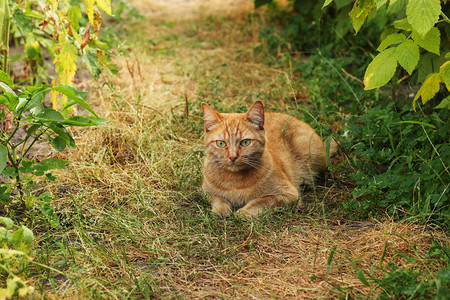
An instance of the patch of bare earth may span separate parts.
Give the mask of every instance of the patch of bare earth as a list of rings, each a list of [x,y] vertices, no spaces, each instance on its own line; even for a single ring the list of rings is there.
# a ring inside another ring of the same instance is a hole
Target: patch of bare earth
[[[373,292],[358,279],[356,271],[363,269],[368,272],[374,267],[393,259],[400,266],[408,263],[395,255],[399,252],[423,257],[431,245],[429,232],[417,225],[390,221],[352,221],[326,217],[321,208],[334,205],[350,196],[352,186],[333,174],[314,190],[307,193],[306,202],[317,204],[313,212],[291,208],[267,214],[261,221],[247,222],[232,218],[221,220],[212,215],[201,191],[201,164],[203,155],[201,101],[206,101],[224,110],[234,107],[248,107],[255,99],[262,99],[269,108],[285,111],[290,104],[285,101],[297,93],[290,86],[294,80],[288,67],[270,67],[260,62],[253,50],[259,44],[258,35],[265,17],[253,14],[253,1],[247,0],[171,0],[146,1],[134,0],[132,4],[144,18],[127,27],[126,53],[115,58],[120,75],[104,79],[91,96],[91,101],[101,116],[110,119],[105,126],[76,132],[79,151],[67,154],[72,162],[70,172],[61,172],[52,192],[58,196],[57,210],[65,232],[41,235],[40,242],[43,247],[59,240],[65,247],[55,247],[54,254],[40,260],[64,272],[64,276],[54,274],[57,287],[44,292],[50,297],[65,298],[103,297],[108,298],[218,298],[270,298],[293,299],[330,298],[359,293],[374,296]],[[437,231],[434,238],[444,241],[449,239]]]

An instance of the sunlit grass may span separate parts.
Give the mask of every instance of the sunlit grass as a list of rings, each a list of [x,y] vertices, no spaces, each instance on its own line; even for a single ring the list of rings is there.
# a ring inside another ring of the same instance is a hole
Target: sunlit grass
[[[357,276],[359,269],[369,273],[372,268],[393,259],[403,266],[411,263],[395,257],[400,252],[423,257],[430,248],[432,237],[417,225],[391,221],[350,221],[334,215],[337,203],[349,197],[352,188],[334,172],[314,187],[304,190],[304,206],[292,206],[267,212],[258,220],[251,221],[234,218],[220,219],[211,214],[209,205],[201,189],[201,169],[203,157],[201,101],[205,101],[223,111],[243,111],[255,100],[263,100],[270,110],[286,111],[293,106],[291,98],[309,94],[293,77],[289,65],[268,66],[261,57],[253,53],[264,18],[250,13],[248,4],[241,7],[225,6],[201,13],[198,6],[187,7],[187,16],[181,16],[182,8],[170,15],[170,9],[154,14],[148,13],[127,31],[145,36],[144,43],[130,34],[128,54],[114,59],[121,73],[116,77],[105,77],[102,83],[91,83],[97,90],[90,96],[98,113],[110,121],[102,127],[77,132],[78,151],[66,154],[72,162],[68,170],[59,173],[57,182],[49,188],[55,196],[54,204],[61,227],[40,229],[37,241],[36,261],[49,267],[33,266],[34,282],[38,292],[53,298],[197,298],[209,297],[226,298],[333,298],[339,296],[364,294],[372,298],[378,290],[367,287]],[[161,7],[141,1],[137,5],[143,12]],[[445,241],[445,234],[436,232],[435,239]],[[414,265],[422,268],[422,261]],[[382,276],[377,270],[374,276]]]

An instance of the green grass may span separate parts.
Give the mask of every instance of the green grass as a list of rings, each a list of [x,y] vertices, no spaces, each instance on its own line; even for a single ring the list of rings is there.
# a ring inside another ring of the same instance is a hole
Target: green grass
[[[350,174],[361,169],[353,146],[346,146],[344,153],[332,160],[331,173],[316,185],[302,190],[302,204],[265,212],[260,219],[251,221],[233,217],[222,219],[213,215],[201,187],[204,150],[202,139],[203,124],[200,103],[204,101],[223,111],[245,111],[254,100],[262,100],[269,110],[287,112],[309,122],[325,137],[345,131],[339,121],[369,108],[375,94],[363,92],[359,85],[329,69],[331,64],[338,70],[344,62],[317,57],[309,59],[287,56],[279,60],[265,52],[255,54],[254,49],[262,44],[258,33],[267,23],[265,15],[252,14],[246,9],[224,6],[222,10],[186,18],[175,7],[163,14],[134,19],[117,34],[130,48],[113,59],[121,73],[116,77],[104,77],[104,84],[91,83],[96,88],[90,99],[97,112],[110,120],[105,126],[76,132],[78,150],[63,155],[72,161],[69,168],[57,174],[58,180],[47,187],[54,199],[50,204],[58,217],[58,225],[52,225],[37,209],[31,212],[36,239],[34,246],[34,261],[25,273],[36,290],[34,296],[45,298],[139,299],[162,298],[345,298],[404,297],[409,282],[423,283],[420,290],[426,298],[436,291],[445,294],[448,290],[448,235],[441,230],[426,229],[422,225],[399,219],[395,221],[384,213],[365,215],[344,207],[341,203],[367,203],[353,195],[356,185]],[[438,280],[444,288],[438,291]],[[360,108],[358,101],[366,103]]]

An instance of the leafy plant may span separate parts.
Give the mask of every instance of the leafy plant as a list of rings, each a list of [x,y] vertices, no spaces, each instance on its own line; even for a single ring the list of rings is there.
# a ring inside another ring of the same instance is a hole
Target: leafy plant
[[[339,39],[348,44],[349,40],[354,44],[365,47],[375,44],[379,45],[376,49],[379,53],[372,60],[365,71],[364,78],[365,89],[370,90],[384,86],[392,79],[401,83],[407,79],[421,85],[413,100],[413,108],[420,97],[424,104],[437,95],[441,95],[441,102],[437,108],[450,107],[449,93],[450,89],[450,44],[447,37],[450,21],[447,16],[448,6],[447,1],[435,0],[426,1],[420,0],[334,0],[328,0],[321,2],[298,0],[293,0],[290,9],[298,15],[293,18],[289,16],[285,22],[285,29],[281,31],[293,36],[289,39],[297,47],[311,44],[305,32],[318,29],[319,41],[316,47],[332,47],[335,53]],[[356,34],[356,38],[344,40],[344,36],[349,36],[350,22]],[[274,2],[275,1],[255,1],[255,7]],[[330,32],[334,32],[337,38],[333,43]],[[441,90],[441,83],[445,85],[446,91]],[[371,37],[379,37],[380,43]],[[319,12],[319,7],[323,8],[323,14]]]
[[[380,291],[376,298],[383,299],[447,299],[450,295],[450,268],[448,265],[449,255],[449,248],[433,241],[433,245],[423,259],[416,255],[410,255],[400,252],[396,253],[385,266],[374,266],[370,272],[364,272],[362,269],[357,272],[358,277],[364,285]],[[442,260],[447,266],[442,267],[436,271],[428,268],[427,264],[434,264]],[[394,263],[395,258],[401,258],[411,267],[402,267]],[[375,270],[382,273],[381,277],[375,275]]]
[[[31,0],[18,2],[10,1],[12,32],[15,38],[24,44],[24,53],[28,63],[37,77],[37,69],[43,67],[42,48],[46,49],[52,58],[58,77],[52,81],[53,86],[62,85],[73,86],[73,82],[77,69],[77,61],[80,56],[83,62],[95,79],[97,79],[103,67],[107,65],[108,60],[105,55],[108,48],[107,44],[99,40],[99,32],[102,22],[100,8],[109,15],[112,15],[110,0],[86,0],[84,6],[79,0],[65,1],[54,1],[50,0],[42,1]],[[53,109],[62,111],[63,115],[70,115],[73,106],[67,106],[68,100],[66,95],[54,89],[51,93]],[[82,17],[83,7],[87,18]]]
[[[296,111],[308,112],[305,117],[313,126],[318,126],[319,131],[330,131],[320,125],[320,121],[330,124],[342,124],[344,147],[352,150],[348,152],[349,169],[345,171],[356,185],[351,197],[343,203],[343,209],[352,218],[359,218],[386,212],[397,217],[408,217],[425,222],[436,222],[447,228],[450,211],[450,202],[447,196],[450,176],[448,169],[450,155],[447,137],[450,130],[448,122],[448,110],[443,102],[435,108],[420,107],[420,113],[410,112],[409,95],[404,92],[407,87],[399,87],[399,82],[393,82],[390,95],[383,90],[363,91],[358,78],[364,74],[373,40],[368,39],[370,35],[382,36],[381,50],[396,51],[395,44],[416,42],[413,29],[408,37],[395,32],[396,19],[407,12],[401,10],[406,1],[391,1],[389,6],[372,11],[358,24],[354,24],[359,31],[356,39],[349,38],[344,41],[333,40],[333,34],[326,33],[329,28],[336,28],[336,35],[349,34],[344,30],[338,30],[345,20],[350,25],[348,14],[342,15],[341,11],[356,9],[349,1],[336,1],[327,7],[314,25],[311,21],[305,25],[303,21],[313,17],[318,4],[307,1],[291,1],[291,7],[280,13],[284,21],[261,32],[260,36],[266,44],[268,52],[277,55],[276,63],[281,63],[288,57],[294,77],[307,83],[311,104],[294,104]],[[421,53],[421,63],[414,67],[413,77],[407,74],[405,80],[425,78],[425,72],[432,72],[433,64],[425,59],[431,56],[437,58],[437,54]],[[318,46],[318,50],[310,51],[308,60],[303,60],[288,50],[290,46],[301,50]],[[378,76],[387,70],[384,66],[388,60],[394,60],[397,66],[396,56],[392,53],[382,59]],[[441,21],[429,30],[441,32],[447,22]],[[439,50],[442,55],[445,51],[445,42],[441,42]],[[387,43],[399,35],[403,41]],[[395,70],[397,79],[402,76],[401,70]],[[441,99],[437,98],[431,102],[437,105]],[[356,1],[362,5],[372,1]],[[270,51],[281,48],[283,52]],[[305,41],[298,45],[298,40]],[[446,63],[441,69],[446,70]],[[440,91],[443,96],[447,91]],[[310,119],[309,115],[316,116]]]
[[[393,113],[393,103],[382,106],[375,106],[367,109],[367,113],[361,116],[351,116],[345,121],[348,127],[348,142],[347,146],[353,149],[354,155],[352,161],[356,169],[354,173],[350,175],[358,186],[353,192],[355,199],[359,198],[365,201],[354,202],[350,199],[346,204],[348,209],[360,216],[372,213],[379,208],[384,208],[391,214],[403,212],[418,217],[423,220],[436,218],[447,225],[450,214],[450,208],[447,193],[450,176],[447,163],[450,159],[450,149],[446,139],[450,128],[443,120],[448,119],[448,110],[427,115],[419,114],[408,114],[409,107],[404,107],[397,113]]]
[[[30,253],[30,246],[34,239],[33,232],[25,226],[21,226],[15,225],[11,219],[0,216],[0,275],[3,280],[4,277],[4,285],[0,286],[0,298],[5,299],[9,299],[15,296],[23,297],[33,291],[33,287],[28,284],[22,277],[22,276],[31,260]]]
[[[67,127],[72,126],[93,126],[101,124],[104,120],[98,117],[85,100],[87,93],[80,92],[69,86],[60,85],[49,88],[41,84],[20,89],[17,93],[12,89],[13,83],[10,77],[0,70],[0,88],[3,92],[0,96],[0,103],[8,110],[2,109],[0,113],[0,121],[4,120],[8,114],[13,114],[13,127],[11,132],[0,132],[1,137],[0,152],[0,172],[9,178],[14,180],[10,186],[1,186],[3,202],[17,189],[23,200],[25,192],[32,193],[30,188],[25,189],[24,184],[29,187],[33,182],[33,176],[45,176],[50,180],[55,180],[49,170],[63,168],[67,162],[61,159],[51,158],[38,162],[27,160],[27,154],[38,141],[48,141],[56,151],[62,151],[66,148],[75,149],[75,142]],[[93,115],[88,117],[76,116],[68,117],[52,108],[45,108],[42,103],[48,91],[56,91],[65,95],[71,100],[62,108],[62,112],[77,103]]]
[[[417,82],[423,84],[412,101],[415,109],[415,103],[420,97],[424,104],[434,97],[440,90],[440,83],[444,83],[447,89],[447,95],[450,90],[450,61],[445,61],[450,58],[448,41],[445,37],[450,21],[441,5],[441,0],[433,0],[425,1],[421,0],[393,1],[381,0],[356,0],[349,14],[354,29],[357,34],[367,19],[380,17],[390,21],[390,15],[395,20],[387,24],[388,31],[384,30],[381,37],[381,42],[376,51],[380,52],[367,67],[364,77],[365,90],[378,88],[387,84],[393,77],[399,64],[407,73],[406,77],[411,76],[417,68]],[[450,97],[441,102],[441,107],[450,105]],[[332,2],[328,0],[324,2],[324,7]],[[426,52],[421,54],[421,49]],[[424,70],[424,65],[429,70]],[[444,5],[448,1],[443,1]]]

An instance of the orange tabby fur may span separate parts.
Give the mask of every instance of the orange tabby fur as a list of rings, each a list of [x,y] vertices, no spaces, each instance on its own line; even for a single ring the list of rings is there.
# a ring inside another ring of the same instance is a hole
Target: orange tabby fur
[[[284,205],[289,202],[297,200],[299,195],[298,189],[301,184],[312,184],[316,175],[327,169],[324,143],[321,139],[309,125],[285,114],[277,113],[265,113],[262,102],[256,101],[247,113],[220,113],[215,111],[206,104],[202,103],[205,122],[205,141],[207,155],[204,162],[203,175],[203,189],[209,197],[213,212],[225,216],[230,214],[233,206],[242,206],[237,213],[248,216],[257,216],[263,209]],[[333,140],[330,149],[330,156],[336,152],[336,144]]]

